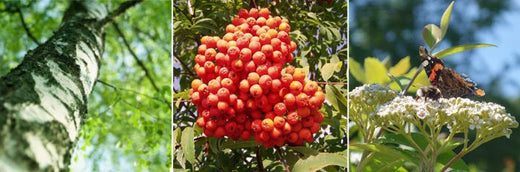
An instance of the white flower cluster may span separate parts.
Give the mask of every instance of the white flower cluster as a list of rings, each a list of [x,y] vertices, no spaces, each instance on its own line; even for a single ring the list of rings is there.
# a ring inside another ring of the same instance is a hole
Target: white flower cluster
[[[374,84],[366,84],[356,88],[349,93],[350,102],[351,108],[352,108],[359,113],[375,113],[376,107],[394,98],[398,94],[396,91],[392,90],[386,85]]]
[[[466,133],[470,130],[476,130],[476,136],[488,141],[494,138],[504,136],[509,137],[512,131],[511,128],[518,128],[518,123],[514,116],[506,112],[504,107],[496,103],[474,101],[466,98],[453,98],[447,99],[441,98],[437,100],[421,99],[415,99],[409,96],[398,96],[397,92],[392,90],[387,86],[376,84],[359,86],[349,93],[350,100],[349,115],[352,121],[366,123],[362,126],[373,126],[396,129],[403,129],[406,124],[420,125],[424,125],[428,126],[432,129],[439,131],[444,127],[449,128],[451,133]]]
[[[417,100],[409,96],[399,96],[392,100],[379,107],[377,112],[376,121],[378,126],[399,124],[403,125],[407,122],[413,122],[418,120],[422,120],[431,123],[438,122],[437,118],[438,114],[442,114],[441,110],[445,108],[447,105],[439,102],[421,99]]]
[[[405,123],[420,124],[424,123],[440,130],[445,125],[454,133],[462,133],[468,130],[477,130],[477,136],[490,137],[494,138],[502,136],[509,137],[512,128],[518,127],[518,123],[514,116],[506,112],[504,107],[494,103],[474,101],[466,98],[454,98],[446,99],[442,98],[437,101],[419,99],[417,100],[409,96],[402,96],[390,101],[379,107],[375,121],[377,126],[386,126],[391,125],[404,126]]]

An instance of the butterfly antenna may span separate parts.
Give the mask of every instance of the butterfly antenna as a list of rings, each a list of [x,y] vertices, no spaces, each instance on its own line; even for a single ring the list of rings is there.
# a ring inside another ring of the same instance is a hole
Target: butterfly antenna
[[[405,95],[406,93],[409,89],[413,83],[414,81],[417,77],[420,72],[422,72],[423,68],[423,67],[422,63],[421,66],[420,64],[415,74],[414,75],[411,79],[409,83],[401,93],[401,95]]]

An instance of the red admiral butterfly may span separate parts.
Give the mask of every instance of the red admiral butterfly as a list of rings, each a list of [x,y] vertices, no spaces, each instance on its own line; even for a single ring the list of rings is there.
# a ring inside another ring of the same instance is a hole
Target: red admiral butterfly
[[[417,92],[417,96],[429,98],[434,99],[443,98],[462,97],[466,97],[471,95],[484,96],[485,92],[483,90],[476,88],[476,84],[468,78],[464,76],[459,75],[453,70],[445,67],[443,62],[438,58],[429,54],[425,48],[421,46],[419,49],[419,54],[422,60],[423,60],[422,64],[430,81],[431,85],[432,86],[420,88]]]

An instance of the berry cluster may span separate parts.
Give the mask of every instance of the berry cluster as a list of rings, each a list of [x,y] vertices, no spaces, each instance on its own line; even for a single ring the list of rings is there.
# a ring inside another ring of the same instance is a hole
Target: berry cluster
[[[296,48],[296,44],[290,38],[288,34],[290,30],[289,21],[278,16],[272,17],[268,9],[259,9],[253,8],[248,11],[242,8],[238,14],[226,28],[226,34],[221,38],[214,36],[204,36],[198,49],[198,53],[195,58],[195,70],[200,79],[192,80],[190,94],[192,102],[197,105],[198,116],[196,124],[204,129],[204,135],[220,138],[226,136],[234,140],[240,139],[247,140],[252,137],[266,147],[281,146],[285,144],[300,145],[305,141],[310,143],[314,140],[312,134],[318,132],[324,116],[318,111],[325,99],[325,95],[316,82],[306,79],[304,69],[287,66],[282,74],[285,63],[290,63],[294,58],[292,53]]]

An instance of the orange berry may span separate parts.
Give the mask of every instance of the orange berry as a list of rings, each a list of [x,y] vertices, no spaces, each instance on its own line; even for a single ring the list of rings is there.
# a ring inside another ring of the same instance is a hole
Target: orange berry
[[[293,94],[289,93],[285,95],[284,98],[284,102],[286,106],[291,107],[289,106],[294,106],[295,104],[296,98]]]
[[[308,128],[312,126],[314,122],[314,118],[311,116],[307,116],[309,117],[306,117],[302,119],[302,123],[303,127],[304,127]]]
[[[244,64],[242,60],[238,59],[234,60],[231,63],[231,68],[235,71],[239,71],[243,70],[244,66]]]
[[[291,124],[295,124],[299,122],[300,117],[299,117],[297,112],[296,111],[292,111],[288,113],[287,116],[287,123]]]
[[[262,89],[266,90],[270,89],[272,84],[272,80],[270,76],[268,75],[262,75],[259,80],[259,84]]]
[[[269,141],[270,137],[270,132],[264,131],[263,131],[259,133],[259,137],[261,141],[265,142]],[[265,146],[263,147],[269,147],[267,146],[263,145]]]
[[[262,130],[262,120],[258,119],[255,119],[251,124],[251,129],[255,132],[261,132]]]
[[[267,75],[268,69],[267,65],[265,64],[262,64],[258,65],[258,66],[256,70],[256,74],[257,73],[260,75]]]
[[[268,27],[273,29],[277,27],[276,24],[276,22],[274,18],[268,18],[266,21],[266,26],[268,26]]]
[[[199,79],[194,79],[191,83],[191,87],[194,89],[196,89],[201,85],[204,83]]]
[[[311,113],[309,108],[307,107],[301,107],[297,108],[298,115],[302,117],[306,117],[310,115],[310,113]]]
[[[272,139],[275,139],[280,137],[283,133],[283,131],[278,128],[273,128],[271,132],[271,135],[270,135]]]
[[[251,86],[250,91],[251,95],[256,98],[260,97],[262,94],[262,88],[257,84],[253,84],[255,85]]]
[[[196,121],[196,124],[200,127],[202,128],[205,127],[205,122],[203,117],[198,117]]]
[[[266,8],[262,8],[262,10],[261,8],[258,14],[260,17],[263,17],[267,19],[268,18],[269,18],[270,11],[268,11],[270,10]]]
[[[242,48],[240,52],[240,59],[246,62],[251,60],[252,56],[252,51],[248,48]]]
[[[256,41],[250,41],[249,46],[248,46],[251,51],[252,52],[256,52],[261,50],[261,46],[260,42]]]
[[[265,63],[266,59],[266,55],[262,52],[255,52],[252,57],[253,60],[256,65],[260,65]]]
[[[286,140],[290,143],[296,143],[299,138],[298,134],[294,132],[291,132],[289,135],[288,139]]]
[[[315,124],[314,122],[310,128],[311,133],[315,133],[319,132],[320,128],[320,124],[317,122],[315,122]]]
[[[218,101],[218,96],[214,94],[210,93],[207,98],[208,102],[208,105],[211,106],[217,106],[219,99]]]
[[[221,88],[217,91],[217,95],[219,99],[220,100],[222,101],[229,100],[230,92],[227,88]]]
[[[264,119],[262,122],[262,128],[264,131],[268,131],[268,132],[273,130],[274,126],[274,124],[272,120],[270,119]]]
[[[271,86],[271,90],[277,92],[275,91],[279,91],[282,87],[282,84],[280,80],[279,79],[275,79],[270,83],[272,83]]]
[[[296,80],[295,80],[291,82],[289,88],[292,94],[297,95],[299,95],[300,94],[302,90],[302,86],[301,82],[300,82]]]
[[[281,83],[286,86],[289,86],[291,84],[293,80],[293,76],[290,74],[286,73],[282,75],[280,79]]]
[[[215,130],[217,127],[216,122],[212,120],[208,120],[210,121],[206,121],[205,129],[208,130]]]
[[[313,117],[315,122],[320,123],[323,121],[324,117],[324,116],[321,112],[317,111],[313,111],[312,114]]]
[[[283,116],[286,112],[287,110],[285,104],[280,102],[280,103],[275,104],[274,109],[275,110],[273,110],[275,114],[279,116]]]
[[[307,138],[312,137],[310,130],[306,128],[302,128],[299,132],[299,138],[305,139],[309,139]]]
[[[304,93],[300,93],[296,98],[296,104],[300,107],[307,107],[309,104],[309,96]]]
[[[230,58],[231,59],[235,59],[239,56],[240,52],[240,49],[239,48],[234,46],[232,48],[231,45],[228,49],[227,54]]]
[[[248,47],[249,45],[249,39],[245,37],[241,37],[237,39],[236,44],[237,42],[237,47],[241,49],[244,48]]]
[[[214,136],[217,138],[223,138],[221,137],[225,136],[226,132],[224,128],[223,127],[220,127],[216,128],[216,129],[214,133]]]
[[[279,116],[275,116],[273,122],[274,122],[274,126],[277,128],[283,128],[285,124],[285,119],[283,117]]]
[[[279,31],[277,37],[279,40],[285,43],[290,45],[291,43],[290,38],[287,32],[283,31]],[[290,52],[292,52],[291,50]]]
[[[229,134],[234,133],[236,131],[237,127],[237,126],[236,122],[231,121],[231,122],[226,123],[225,128],[226,132]]]
[[[285,124],[284,122],[283,133],[286,135],[292,132],[292,128],[290,124],[287,122]]]
[[[293,79],[294,80],[298,81],[303,82],[305,78],[305,71],[301,68],[297,68],[294,70]]]
[[[249,140],[251,136],[250,132],[247,130],[246,130],[242,132],[240,136],[240,139],[245,140]]]
[[[247,80],[251,86],[252,85],[257,84],[260,78],[259,74],[255,73],[257,72],[251,72],[253,73],[249,73],[247,77]]]
[[[289,24],[285,23],[280,23],[279,27],[278,25],[278,30],[280,31],[284,31],[288,33],[290,32],[290,28],[291,29]]]
[[[251,8],[249,11],[249,17],[258,18],[259,14],[259,12],[257,8]]]
[[[249,15],[247,10],[245,9],[240,9],[238,13],[239,17],[242,18],[247,18]]]
[[[271,58],[273,54],[273,48],[270,44],[266,44],[262,46],[261,51],[267,58]]]

